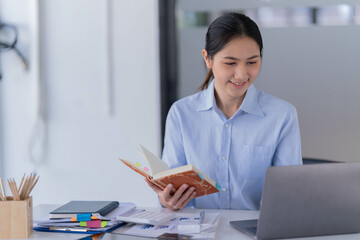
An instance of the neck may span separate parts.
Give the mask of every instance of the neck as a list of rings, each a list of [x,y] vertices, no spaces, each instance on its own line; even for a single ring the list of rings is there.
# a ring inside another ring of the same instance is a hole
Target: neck
[[[215,92],[215,95],[216,103],[218,107],[224,114],[228,119],[230,118],[237,112],[241,105],[244,99],[245,95],[245,94],[240,98],[235,98],[227,96],[221,96]]]

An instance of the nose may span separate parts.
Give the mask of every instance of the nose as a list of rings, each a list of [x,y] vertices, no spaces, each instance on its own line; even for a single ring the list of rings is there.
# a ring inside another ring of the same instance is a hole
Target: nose
[[[245,65],[246,64],[238,64],[238,65],[235,70],[234,78],[237,80],[239,80],[243,81],[248,80],[249,76],[248,75],[247,69]]]

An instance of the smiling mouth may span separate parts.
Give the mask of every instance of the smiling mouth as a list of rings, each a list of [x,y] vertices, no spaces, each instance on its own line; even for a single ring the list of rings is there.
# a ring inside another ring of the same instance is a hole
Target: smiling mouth
[[[228,81],[236,87],[241,87],[245,86],[247,82],[246,81],[244,82],[236,82]]]

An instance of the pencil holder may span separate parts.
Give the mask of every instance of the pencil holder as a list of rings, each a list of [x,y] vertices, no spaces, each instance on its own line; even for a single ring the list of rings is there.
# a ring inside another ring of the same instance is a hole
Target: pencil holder
[[[7,201],[0,201],[0,239],[9,239],[28,238],[32,234],[33,230],[33,209],[32,198],[31,196],[25,200],[17,201],[12,200],[12,197],[7,197]]]

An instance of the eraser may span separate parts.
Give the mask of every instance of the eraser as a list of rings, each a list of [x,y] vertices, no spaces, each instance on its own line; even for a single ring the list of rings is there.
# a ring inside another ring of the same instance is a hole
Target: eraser
[[[201,225],[199,224],[180,224],[182,225],[178,225],[177,228],[178,233],[185,233],[183,234],[190,233],[199,233],[201,230]]]

